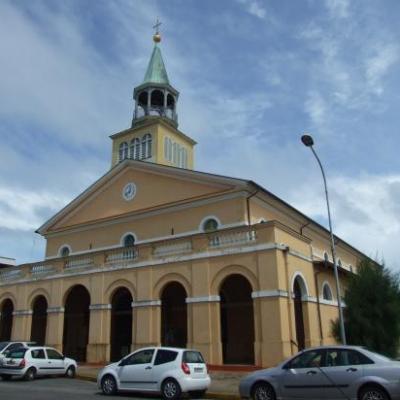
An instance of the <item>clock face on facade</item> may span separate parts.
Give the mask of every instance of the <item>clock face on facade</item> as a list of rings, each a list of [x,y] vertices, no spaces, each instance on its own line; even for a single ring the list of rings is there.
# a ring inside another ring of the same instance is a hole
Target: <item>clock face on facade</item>
[[[122,192],[122,195],[125,200],[128,201],[132,200],[135,197],[136,193],[136,185],[132,182],[130,182],[125,185]]]

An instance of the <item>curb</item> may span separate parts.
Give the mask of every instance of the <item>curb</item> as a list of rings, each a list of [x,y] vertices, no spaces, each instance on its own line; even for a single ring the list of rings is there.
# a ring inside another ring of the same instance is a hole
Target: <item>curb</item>
[[[236,394],[231,393],[215,392],[207,392],[205,396],[205,398],[209,399],[228,400],[240,400],[240,396]],[[79,375],[80,374],[76,375],[76,378],[80,380],[92,382],[97,382],[97,378],[89,376]]]

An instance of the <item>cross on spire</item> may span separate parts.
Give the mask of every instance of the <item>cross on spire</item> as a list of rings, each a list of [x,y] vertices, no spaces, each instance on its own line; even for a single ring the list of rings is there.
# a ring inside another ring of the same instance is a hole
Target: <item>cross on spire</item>
[[[155,34],[159,34],[159,28],[162,24],[159,20],[158,16],[156,22],[156,23],[153,27],[154,30],[155,28]]]

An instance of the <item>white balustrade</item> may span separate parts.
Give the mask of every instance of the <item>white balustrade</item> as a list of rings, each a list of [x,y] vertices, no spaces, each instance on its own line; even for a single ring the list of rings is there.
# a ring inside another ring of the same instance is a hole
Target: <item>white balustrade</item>
[[[76,258],[71,258],[67,260],[65,266],[65,270],[86,269],[91,268],[94,266],[94,262],[92,257],[80,257]]]
[[[126,264],[130,263],[138,258],[138,252],[136,248],[124,248],[124,249],[113,251],[107,254],[106,259],[106,263],[109,264],[117,264],[119,263]]]
[[[11,281],[20,279],[22,276],[22,272],[24,272],[20,269],[6,269],[2,271],[0,269],[0,281]]]
[[[256,241],[256,233],[255,229],[250,231],[228,232],[220,232],[213,235],[209,238],[209,247],[219,247],[232,246],[250,243]]]
[[[164,256],[180,254],[187,253],[192,251],[192,242],[190,241],[183,241],[185,242],[180,242],[169,244],[165,244],[156,246],[153,252],[154,256],[159,257],[164,257]]]
[[[55,271],[53,265],[45,264],[35,264],[30,267],[31,276],[35,277],[38,276],[42,276],[50,274]]]

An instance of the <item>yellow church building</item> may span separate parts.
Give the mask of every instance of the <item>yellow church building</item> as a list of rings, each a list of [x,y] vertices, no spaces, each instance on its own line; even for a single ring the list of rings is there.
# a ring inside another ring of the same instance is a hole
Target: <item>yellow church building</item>
[[[306,347],[334,342],[330,329],[330,321],[337,318],[338,311],[328,230],[253,181],[200,172],[193,169],[195,141],[178,129],[177,105],[179,93],[169,82],[159,46],[160,37],[156,34],[154,49],[142,84],[134,89],[134,107],[132,127],[112,135],[112,164],[110,170],[69,204],[40,227],[37,232],[46,238],[46,253],[43,262],[0,268],[0,341],[12,339],[31,340],[53,346],[79,361],[102,362],[117,360],[134,349],[150,345],[165,345],[196,348],[201,351],[209,363],[214,365],[235,364],[270,366]],[[338,237],[339,279],[343,285],[348,275],[356,272],[356,265],[365,255]]]

